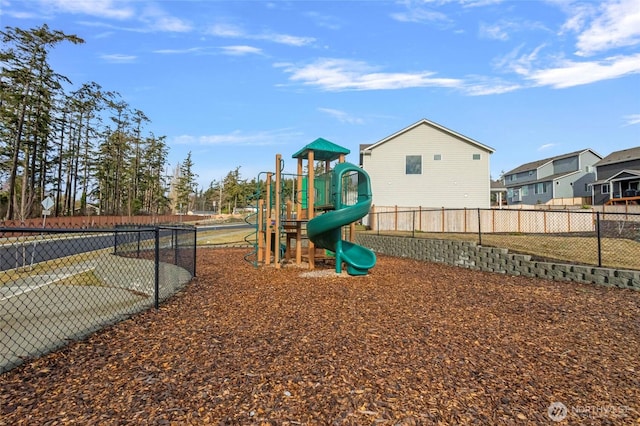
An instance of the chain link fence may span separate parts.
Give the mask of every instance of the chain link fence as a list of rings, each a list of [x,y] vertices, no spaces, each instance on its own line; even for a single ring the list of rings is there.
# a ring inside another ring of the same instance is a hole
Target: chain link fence
[[[195,276],[196,246],[196,228],[188,226],[122,226],[112,229],[58,229],[0,228],[0,374],[31,358],[36,357],[63,346],[69,341],[80,339],[99,329],[127,318],[133,314],[153,307],[174,294]]]
[[[564,263],[579,264],[640,271],[640,213],[615,213],[584,210],[435,209],[417,209],[381,211],[377,209],[362,220],[368,231],[380,235],[402,235],[417,238],[454,239],[476,242],[480,245],[508,249],[512,252],[531,255],[534,259]]]

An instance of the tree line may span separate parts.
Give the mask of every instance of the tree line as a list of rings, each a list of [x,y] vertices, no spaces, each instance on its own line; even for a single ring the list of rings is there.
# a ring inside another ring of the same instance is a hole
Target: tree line
[[[84,40],[78,36],[51,29],[45,24],[28,30],[8,26],[1,31],[0,66],[0,220],[23,220],[43,214],[43,199],[53,200],[53,205],[47,213],[54,216],[92,215],[156,215],[196,211],[231,213],[240,208],[255,205],[257,199],[265,194],[264,181],[242,179],[239,166],[217,181],[212,181],[207,188],[198,187],[191,153],[172,170],[168,170],[168,148],[165,136],[157,136],[146,128],[152,122],[144,112],[129,105],[118,92],[104,89],[98,82],[89,81],[74,89],[71,80],[52,69],[49,63],[49,52],[62,43],[83,44]],[[287,199],[293,198],[293,179],[283,179],[283,188]]]
[[[77,36],[50,29],[46,24],[27,30],[7,26],[1,31],[0,72],[0,212],[5,220],[22,220],[42,214],[41,202],[47,198],[54,201],[49,214],[56,216],[97,214],[110,215],[167,214],[180,197],[189,199],[195,195],[195,182],[190,155],[180,167],[178,181],[166,175],[168,149],[165,136],[157,136],[145,128],[151,121],[143,111],[133,108],[115,91],[106,90],[97,82],[88,82],[73,90],[68,90],[71,81],[51,68],[48,60],[50,51],[61,43],[83,44],[84,40]],[[175,185],[173,200],[168,195],[170,184]]]

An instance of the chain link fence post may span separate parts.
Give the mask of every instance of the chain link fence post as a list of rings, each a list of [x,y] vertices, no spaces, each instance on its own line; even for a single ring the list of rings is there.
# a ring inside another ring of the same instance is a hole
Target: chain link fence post
[[[598,210],[596,213],[596,226],[597,244],[598,266],[598,267],[602,267],[602,254],[601,239],[600,218],[600,213]]]
[[[154,240],[155,246],[154,261],[155,265],[154,290],[154,305],[156,310],[159,309],[160,289],[160,227],[154,227]]]
[[[197,229],[196,227],[193,233],[193,243],[192,272],[192,276],[195,277],[196,275],[196,270],[197,250]]]
[[[412,238],[415,238],[415,226],[416,220],[415,222],[416,216],[416,212],[414,209],[412,212]]]
[[[480,208],[477,209],[478,213],[478,245],[482,245],[482,241],[481,222],[481,212]]]

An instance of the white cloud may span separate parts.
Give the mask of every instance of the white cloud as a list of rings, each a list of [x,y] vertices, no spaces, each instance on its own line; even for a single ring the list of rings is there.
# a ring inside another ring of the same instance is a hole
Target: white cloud
[[[424,23],[425,22],[443,22],[447,23],[451,21],[446,14],[432,10],[427,9],[422,7],[415,7],[403,12],[399,12],[391,14],[391,17],[395,20],[402,22]]]
[[[314,11],[310,11],[305,13],[305,17],[306,16],[313,20],[318,27],[326,28],[332,30],[337,30],[341,28],[343,24],[341,19],[333,16],[322,14]]]
[[[41,0],[43,7],[49,9],[53,9],[58,11],[76,14],[83,14],[95,16],[123,20],[128,19],[134,16],[134,9],[128,6],[128,2],[124,1],[104,0]]]
[[[479,26],[479,36],[482,38],[506,41],[510,39],[513,33],[526,31],[551,32],[542,22],[536,21],[517,19],[506,20],[508,19],[502,19],[497,22],[492,24],[481,22]]]
[[[521,89],[522,85],[515,83],[506,82],[498,80],[492,80],[484,78],[478,78],[474,79],[470,79],[470,81],[462,90],[469,95],[474,96],[482,96],[500,94],[511,92]]]
[[[360,90],[383,90],[419,87],[446,87],[453,88],[460,87],[462,83],[459,79],[441,78],[433,77],[434,73],[428,71],[409,73],[387,73],[379,72],[373,67],[361,61],[325,58],[308,65],[299,67],[294,65],[285,65],[285,71],[290,74],[290,80],[312,86],[317,86],[324,90],[331,91]]]
[[[224,54],[235,56],[241,56],[251,54],[262,54],[262,50],[258,48],[250,46],[244,45],[237,45],[233,46],[225,46],[221,48]]]
[[[526,77],[534,82],[538,85],[547,85],[556,88],[564,88],[593,83],[604,80],[622,77],[628,75],[640,73],[640,53],[630,56],[617,56],[597,61],[582,62],[578,62],[566,60],[561,62],[558,66],[531,71]]]
[[[189,32],[192,28],[190,24],[178,18],[169,16],[162,16],[156,18],[151,24],[150,22],[150,27],[154,30],[166,32]]]
[[[303,46],[308,45],[314,42],[315,38],[310,37],[306,37],[294,36],[282,34],[264,34],[250,37],[256,39],[270,41],[276,43],[288,45],[293,46]]]
[[[325,58],[305,66],[298,66],[294,64],[284,63],[273,65],[282,68],[291,75],[289,80],[311,86],[317,86],[323,90],[336,92],[343,91],[388,90],[427,87],[436,87],[454,89],[471,96],[479,96],[499,94],[515,91],[522,88],[521,84],[508,82],[498,79],[479,76],[470,76],[465,79],[435,77],[431,71],[384,73],[362,61]]]
[[[298,141],[303,134],[286,128],[268,131],[261,131],[249,133],[238,130],[225,134],[203,135],[199,136],[189,135],[183,135],[175,137],[172,141],[176,144],[187,144],[191,145],[195,144],[204,145],[229,146],[255,146],[280,145],[294,141]]]
[[[191,24],[179,18],[172,16],[153,3],[133,2],[126,0],[40,0],[43,10],[50,12],[80,14],[123,21],[125,20],[138,21],[136,28],[118,28],[125,31],[144,32],[156,31],[165,32],[187,32],[192,30]],[[145,5],[144,10],[137,10],[132,6],[141,4]],[[85,23],[85,25],[104,26],[104,23]]]
[[[402,22],[425,23],[431,23],[449,24],[454,21],[445,14],[434,9],[448,3],[456,3],[466,8],[488,6],[501,3],[505,0],[402,0],[396,2],[405,7],[406,11],[392,13],[390,18]],[[434,5],[432,8],[428,7],[432,4]]]
[[[175,49],[161,49],[153,51],[153,53],[162,54],[182,54],[197,53],[201,52],[205,49],[204,48],[198,47],[191,47],[193,48]]]
[[[117,54],[105,54],[100,56],[101,58],[107,62],[114,63],[130,63],[134,62],[137,58],[137,57],[133,55]]]
[[[569,17],[560,29],[560,35],[563,35],[567,33],[580,33],[597,12],[596,11],[596,3],[571,3],[564,0],[546,0],[550,3],[554,4],[565,11]]]
[[[352,124],[364,124],[364,120],[360,118],[354,117],[343,111],[335,109],[327,108],[318,108],[318,110],[327,114],[335,118],[339,121],[343,123]]]
[[[501,24],[495,24],[491,25],[486,23],[480,23],[479,33],[480,37],[497,40],[504,41],[509,40],[509,35],[505,28],[505,25]]]
[[[640,124],[640,114],[630,114],[632,115],[627,115],[623,117],[625,121],[625,126],[635,125]]]
[[[285,34],[271,33],[252,34],[245,31],[245,30],[238,26],[230,24],[224,24],[220,23],[212,26],[207,30],[207,34],[219,37],[230,38],[240,38],[254,40],[260,40],[269,41],[275,43],[293,46],[302,46],[310,44],[314,42],[316,38],[295,36]]]
[[[556,143],[547,143],[542,145],[536,150],[541,151],[547,150],[557,145]]]
[[[577,45],[578,51],[575,53],[580,56],[586,56],[616,48],[636,45],[640,43],[640,0],[617,0],[605,2],[601,6],[600,14],[592,21],[590,26],[585,31],[578,35]]]
[[[219,23],[213,25],[208,29],[206,33],[210,35],[221,37],[236,38],[242,38],[247,36],[243,30],[239,27],[231,24],[223,24]]]

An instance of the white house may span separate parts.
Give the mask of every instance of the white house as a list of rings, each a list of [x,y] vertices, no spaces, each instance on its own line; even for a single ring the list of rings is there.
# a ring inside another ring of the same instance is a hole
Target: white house
[[[361,165],[370,175],[374,206],[422,207],[433,208],[490,208],[490,157],[494,149],[431,121],[423,119],[373,144],[361,146]]]

